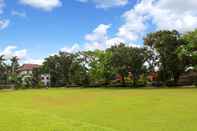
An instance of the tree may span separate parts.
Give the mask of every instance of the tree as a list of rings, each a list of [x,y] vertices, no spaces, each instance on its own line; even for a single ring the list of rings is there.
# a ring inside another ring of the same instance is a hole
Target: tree
[[[11,63],[11,73],[14,74],[15,74],[17,69],[18,69],[19,65],[19,61],[18,63],[19,59],[17,56],[15,56],[10,59]]]
[[[117,46],[114,46],[108,50],[111,51],[112,51],[112,55],[111,59],[112,65],[122,77],[122,84],[125,84],[125,76],[128,76],[129,71],[132,74],[133,78],[133,85],[136,86],[137,84],[137,82],[141,74],[143,74],[144,70],[145,70],[145,66],[144,65],[147,59],[146,55],[145,54],[145,49],[141,48],[138,48],[125,46],[125,44],[121,44]]]
[[[183,39],[185,43],[178,48],[177,51],[179,58],[180,58],[185,61],[186,61],[187,66],[185,67],[188,67],[193,66],[196,70],[197,68],[197,28],[195,31],[191,32],[189,32],[183,35],[182,38]]]
[[[42,69],[42,65],[41,67],[35,68],[33,69],[32,74],[32,86],[36,87],[37,85],[37,87],[42,86],[40,82],[41,82],[41,74],[43,73],[44,74]]]
[[[157,70],[158,65],[159,67],[158,63],[159,57],[157,53],[156,53],[154,49],[147,47],[144,48],[144,53],[146,60],[145,65],[146,63],[146,66],[147,72],[151,73],[152,72],[156,72]]]
[[[106,51],[100,55],[100,68],[102,69],[101,73],[103,78],[104,78],[105,82],[105,84],[109,83],[109,81],[113,79],[116,74],[115,70],[112,66],[111,64],[112,62],[112,58],[111,60],[112,56],[112,52],[110,51]]]
[[[51,77],[51,86],[59,86],[60,84],[60,79],[62,79],[63,75],[62,77],[63,72],[60,71],[60,66],[61,66],[59,62],[59,56],[57,55],[53,55],[55,56],[50,56],[47,58],[45,60],[43,64],[43,72],[45,73],[49,73]]]
[[[10,78],[11,82],[15,84],[16,84],[18,79],[17,76],[17,70],[19,66],[19,61],[18,63],[19,59],[17,56],[15,56],[10,59],[11,63],[11,69],[10,73],[11,71]]]
[[[158,64],[159,68],[160,75],[160,79],[166,84],[168,80],[173,80],[175,84],[178,80],[181,73],[182,72],[184,71],[184,66],[182,62],[178,57],[177,53],[176,52],[177,48],[181,46],[184,43],[181,38],[179,33],[176,31],[159,31],[157,32],[148,34],[144,40],[144,44],[148,46],[155,51],[159,58]]]
[[[83,78],[87,76],[85,67],[81,64],[82,62],[80,57],[79,54],[75,54],[64,52],[59,52],[59,54],[57,55],[51,56],[45,59],[45,61],[43,65],[43,72],[48,73],[50,74],[51,78],[51,85],[54,86],[67,86],[73,84],[79,84],[81,85],[86,78]]]
[[[6,64],[4,62],[5,60],[3,55],[1,55],[0,58],[0,83],[5,83],[7,79],[7,73]]]
[[[145,69],[145,65],[144,65],[147,60],[145,49],[141,48],[129,47],[129,49],[127,53],[128,53],[128,59],[127,57],[128,61],[127,61],[128,63],[127,64],[129,68],[129,72],[131,72],[133,77],[133,83],[134,87],[137,86],[137,82],[140,77],[141,74],[145,73],[146,67]]]
[[[81,52],[82,55],[84,59],[85,63],[86,66],[89,74],[91,78],[92,83],[97,83],[102,82],[100,83],[105,84],[109,83],[109,82],[115,74],[113,69],[111,65],[111,57],[112,53],[110,51],[106,51],[96,50],[94,51],[89,51]]]
[[[76,54],[72,54],[72,62],[69,68],[69,79],[70,83],[83,86],[84,84],[85,86],[89,84],[89,75],[88,75],[86,66],[84,64],[82,56],[81,58],[81,53],[74,53]]]
[[[116,46],[113,46],[107,50],[112,52],[111,63],[112,66],[121,77],[122,81],[121,79],[123,85],[125,85],[125,78],[128,74],[128,64],[127,66],[129,54],[127,53],[128,51],[128,47],[124,46],[126,45],[122,43],[121,44]]]

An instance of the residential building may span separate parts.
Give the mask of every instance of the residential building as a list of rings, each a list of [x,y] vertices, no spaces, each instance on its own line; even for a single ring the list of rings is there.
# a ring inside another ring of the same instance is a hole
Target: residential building
[[[25,64],[19,68],[18,71],[19,75],[22,76],[32,76],[33,72],[33,69],[41,67],[39,66],[41,65],[33,64]]]
[[[39,68],[40,66],[41,65],[33,64],[25,64],[19,68],[18,71],[19,76],[22,77],[23,84],[26,84],[26,80],[28,79],[31,79],[33,76],[33,71],[35,68]],[[50,75],[48,74],[41,74],[40,79],[41,77],[41,81],[45,86],[49,86],[50,84]]]

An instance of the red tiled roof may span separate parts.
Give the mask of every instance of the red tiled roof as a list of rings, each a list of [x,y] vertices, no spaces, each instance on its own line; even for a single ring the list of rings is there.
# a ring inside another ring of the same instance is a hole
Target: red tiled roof
[[[18,71],[30,71],[34,69],[35,68],[39,68],[40,66],[41,65],[33,64],[25,64],[19,68]]]

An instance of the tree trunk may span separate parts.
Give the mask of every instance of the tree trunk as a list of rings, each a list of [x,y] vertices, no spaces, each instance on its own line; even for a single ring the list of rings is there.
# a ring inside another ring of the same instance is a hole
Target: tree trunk
[[[121,75],[122,79],[122,85],[125,86],[125,80],[124,75]]]
[[[137,81],[134,77],[133,82],[133,86],[136,87],[137,85]]]
[[[174,85],[177,85],[178,79],[179,81],[180,73],[175,73],[177,74],[173,74],[174,80]]]

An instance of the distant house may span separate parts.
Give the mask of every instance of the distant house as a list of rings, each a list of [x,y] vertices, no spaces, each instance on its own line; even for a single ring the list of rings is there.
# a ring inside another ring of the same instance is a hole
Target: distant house
[[[22,80],[25,85],[25,80],[27,79],[31,79],[33,76],[33,70],[40,67],[40,65],[34,64],[25,64],[21,66],[18,70],[18,75],[22,77]],[[40,79],[41,77],[41,81],[45,86],[49,86],[50,84],[50,75],[48,74],[41,74]]]
[[[22,79],[23,85],[27,85],[27,81],[28,82],[32,79],[33,75],[33,69],[41,67],[39,65],[35,64],[25,64],[21,66],[18,70],[18,74],[21,78],[22,76]]]
[[[25,64],[19,68],[18,71],[19,75],[22,76],[32,76],[33,72],[33,69],[41,67],[39,66],[41,65],[33,64]]]

